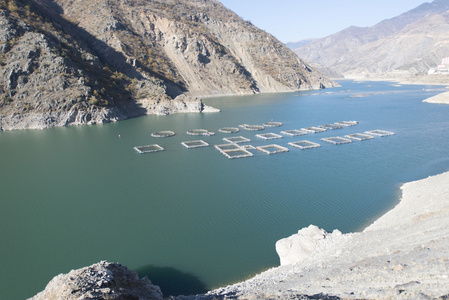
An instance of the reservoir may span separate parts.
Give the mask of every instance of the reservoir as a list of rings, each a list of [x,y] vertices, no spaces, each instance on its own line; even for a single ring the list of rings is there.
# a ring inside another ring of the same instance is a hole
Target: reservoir
[[[0,132],[0,241],[0,299],[24,299],[41,291],[54,276],[104,260],[123,264],[161,286],[164,295],[197,293],[246,279],[268,268],[280,265],[274,243],[313,223],[329,231],[336,229],[346,232],[361,230],[396,204],[400,195],[399,186],[405,183],[449,170],[449,105],[423,103],[422,100],[448,90],[439,86],[400,85],[384,82],[363,82],[341,81],[341,87],[317,91],[205,99],[204,103],[220,109],[220,113],[147,116],[109,124],[50,129]],[[256,147],[271,144],[289,148],[288,152],[269,155],[255,149],[252,157],[228,159],[213,146],[226,143],[222,138],[242,136],[251,140],[247,143]],[[374,130],[392,131],[395,135],[338,145],[322,142],[322,138],[349,135]],[[301,136],[286,136],[279,132],[351,120],[359,121],[359,125]],[[262,124],[269,121],[282,122],[282,126],[269,128],[256,132],[241,129],[239,133],[220,133],[219,128],[236,127],[242,124]],[[139,154],[133,147],[158,143],[165,151]],[[304,150],[291,147],[289,143],[301,140],[317,143],[322,147]],[[202,139],[209,147],[187,149],[180,143]],[[207,136],[190,136],[185,132],[193,129],[205,129],[216,134]],[[175,136],[163,138],[152,137],[150,133],[166,130],[175,132]],[[254,135],[271,132],[282,137],[274,140],[263,140]]]

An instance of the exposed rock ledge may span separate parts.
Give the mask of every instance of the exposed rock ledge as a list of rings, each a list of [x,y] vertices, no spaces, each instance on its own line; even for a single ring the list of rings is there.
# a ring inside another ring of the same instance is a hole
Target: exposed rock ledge
[[[244,282],[215,290],[203,295],[175,297],[179,299],[335,299],[341,298],[352,299],[368,298],[373,299],[449,299],[449,172],[402,185],[402,199],[398,205],[360,233],[342,234],[337,230],[331,234],[312,225],[299,231],[296,235],[279,241],[276,246],[281,259],[281,266],[271,269]],[[126,299],[131,298],[128,287],[121,285],[126,282],[133,287],[141,284],[144,288],[135,299],[160,299],[161,295],[157,287],[151,286],[147,279],[138,279],[136,275],[124,275],[123,265],[102,263],[71,272],[67,275],[59,275],[52,280],[44,291],[35,296],[32,300],[45,299],[88,299],[94,293],[98,299]]]
[[[219,109],[204,105],[202,101],[198,98],[182,94],[173,100],[165,99],[148,99],[146,98],[138,100],[137,106],[134,105],[120,109],[116,107],[108,108],[91,106],[86,108],[80,104],[72,106],[70,110],[66,111],[59,109],[44,111],[34,111],[27,113],[19,114],[15,113],[7,114],[0,118],[0,130],[33,129],[43,129],[53,127],[57,127],[79,125],[89,125],[113,122],[139,116],[152,114],[165,115],[177,113],[200,113],[219,112]]]

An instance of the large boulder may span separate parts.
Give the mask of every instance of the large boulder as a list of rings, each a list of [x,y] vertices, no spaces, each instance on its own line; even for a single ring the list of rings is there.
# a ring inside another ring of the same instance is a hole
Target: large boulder
[[[74,299],[113,299],[117,300],[132,299],[146,300],[155,299],[163,299],[163,295],[159,287],[152,284],[150,280],[146,277],[139,279],[137,273],[120,264],[103,261],[87,267],[71,271],[67,274],[60,274],[53,278],[47,285],[44,291],[39,293],[29,300]]]
[[[298,233],[286,238],[280,240],[276,242],[276,251],[280,258],[280,262],[281,266],[295,264],[311,258],[315,258],[320,255],[321,255],[327,250],[331,249],[334,244],[342,240],[342,234],[339,230],[335,230],[331,233],[328,232],[314,225],[310,225],[309,227],[299,230]]]

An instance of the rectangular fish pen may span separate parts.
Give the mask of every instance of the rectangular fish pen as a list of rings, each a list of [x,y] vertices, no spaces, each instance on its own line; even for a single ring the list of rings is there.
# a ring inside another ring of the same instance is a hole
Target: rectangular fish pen
[[[366,131],[365,133],[367,134],[381,137],[394,135],[395,133],[393,132],[381,130],[373,130],[371,131]]]
[[[312,142],[306,140],[302,140],[302,141],[293,142],[287,143],[291,146],[298,148],[302,150],[307,149],[317,148],[321,146],[320,144]]]
[[[319,125],[318,127],[328,130],[331,130],[340,129],[344,127],[346,127],[346,126],[338,124],[327,124],[323,125]]]
[[[301,130],[293,129],[295,130],[291,130],[281,131],[281,135],[282,134],[290,136],[297,136],[306,135],[307,133],[306,131],[302,130]]]
[[[373,136],[371,135],[359,133],[355,133],[353,134],[349,134],[344,136],[351,139],[353,140],[362,141],[373,139]]]
[[[356,121],[343,121],[339,122],[335,122],[334,124],[340,125],[348,127],[357,125],[360,122]]]
[[[255,136],[259,138],[266,139],[264,140],[274,139],[278,139],[282,138],[282,135],[277,134],[273,133],[267,133],[263,134],[256,134]]]
[[[233,143],[227,143],[229,144],[224,144],[216,145],[213,147],[221,152],[232,150],[237,150],[241,149],[241,146],[238,145]]]
[[[185,147],[189,149],[194,148],[208,147],[210,145],[202,140],[196,140],[194,141],[185,141],[180,143]]]
[[[339,137],[329,137],[328,138],[324,138],[320,139],[322,140],[329,143],[337,145],[343,144],[352,143],[352,140],[347,138]]]
[[[150,145],[138,146],[134,147],[134,148],[137,152],[141,154],[148,153],[164,151],[164,148],[157,144],[154,144]]]
[[[302,128],[300,129],[309,133],[318,133],[326,131],[326,129],[318,127],[309,127],[305,128]]]
[[[230,143],[234,143],[238,144],[239,143],[243,143],[250,142],[251,140],[242,136],[239,136],[235,137],[231,137],[223,138],[223,140]]]
[[[257,150],[261,151],[267,154],[273,154],[285,152],[287,152],[290,150],[287,148],[276,144],[273,144],[269,145],[261,146],[257,147]]]

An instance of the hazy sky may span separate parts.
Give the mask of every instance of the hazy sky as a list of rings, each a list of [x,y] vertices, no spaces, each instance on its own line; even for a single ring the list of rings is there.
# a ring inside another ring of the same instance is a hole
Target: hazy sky
[[[324,37],[339,31],[353,25],[361,27],[371,26],[376,24],[385,19],[391,18],[416,7],[425,2],[432,2],[432,0],[315,0],[218,0],[223,4],[244,19],[250,21],[258,27],[270,33],[283,42],[295,42],[303,39]]]

